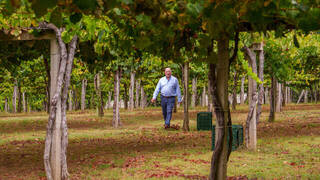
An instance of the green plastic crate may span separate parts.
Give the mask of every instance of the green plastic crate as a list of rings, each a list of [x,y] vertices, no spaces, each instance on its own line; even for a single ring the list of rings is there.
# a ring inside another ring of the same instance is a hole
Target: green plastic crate
[[[197,113],[197,128],[198,132],[200,130],[211,130],[212,126],[212,112],[201,112]]]
[[[237,148],[243,144],[244,137],[243,136],[243,126],[241,125],[232,125],[233,142],[232,143],[232,151],[236,150]],[[215,125],[213,125],[212,128],[212,150],[214,150],[215,146]],[[229,135],[227,138],[229,142]]]

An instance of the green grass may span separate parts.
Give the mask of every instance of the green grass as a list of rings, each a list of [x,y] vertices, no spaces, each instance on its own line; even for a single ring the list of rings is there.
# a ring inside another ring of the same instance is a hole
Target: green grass
[[[121,110],[122,127],[118,129],[111,128],[112,116],[112,111],[106,111],[103,118],[97,117],[94,111],[78,112],[68,112],[69,135],[68,158],[69,171],[71,179],[182,179],[198,179],[205,178],[209,175],[212,152],[211,147],[211,131],[196,131],[196,112],[207,110],[203,108],[190,109],[190,120],[191,132],[185,132],[181,130],[164,130],[160,109],[155,107],[144,110],[138,110],[131,112]],[[253,152],[241,147],[232,153],[228,165],[228,176],[247,176],[248,178],[267,179],[320,179],[320,105],[291,105],[286,107],[283,112],[277,114],[277,120],[273,123],[267,122],[268,112],[265,105],[258,129],[258,142],[257,151]],[[44,168],[42,160],[47,119],[47,113],[33,113],[31,114],[0,114],[0,179],[38,179],[45,178]],[[247,106],[240,106],[232,114],[233,124],[245,124],[247,113]],[[183,114],[179,108],[179,113],[173,115],[172,124],[182,125]]]

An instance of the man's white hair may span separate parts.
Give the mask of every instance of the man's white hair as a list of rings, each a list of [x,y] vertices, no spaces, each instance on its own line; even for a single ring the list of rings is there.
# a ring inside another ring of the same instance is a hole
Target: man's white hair
[[[165,71],[169,70],[172,71],[171,68],[167,67],[166,69],[165,67]]]

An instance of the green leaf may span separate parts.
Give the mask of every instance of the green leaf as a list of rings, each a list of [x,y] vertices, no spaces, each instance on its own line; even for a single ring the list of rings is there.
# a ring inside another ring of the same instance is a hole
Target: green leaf
[[[82,18],[82,14],[80,13],[74,13],[76,14],[72,14],[70,17],[70,21],[74,24],[75,24],[81,20]]]
[[[40,17],[48,13],[47,9],[49,8],[53,8],[57,4],[57,0],[35,0],[34,2],[33,0],[31,7],[34,11],[36,15],[36,17]]]
[[[121,0],[121,2],[128,5],[128,4],[132,4],[134,2],[131,0]]]
[[[97,4],[96,0],[75,0],[74,3],[80,8],[78,9],[85,10],[95,10],[98,4]]]
[[[139,22],[141,22],[145,24],[150,24],[151,22],[151,17],[148,16],[143,14],[138,14],[140,15],[136,16],[136,20]]]
[[[73,36],[69,33],[67,31],[63,31],[61,35],[62,36],[62,40],[66,43],[68,43],[72,40]]]
[[[104,35],[106,31],[105,30],[101,30],[98,34],[98,41],[101,41],[103,36]]]
[[[299,48],[300,46],[296,36],[295,34],[293,37],[295,47]]]
[[[4,5],[5,9],[1,11],[4,15],[8,15],[8,16],[12,14],[14,10],[14,9],[11,3],[9,2],[11,1],[5,1]],[[2,1],[0,1],[0,6],[2,3]]]
[[[119,8],[115,8],[113,9],[114,11],[117,15],[121,15],[121,10]]]
[[[202,48],[206,48],[210,46],[211,42],[210,37],[209,36],[205,34],[201,34],[200,36],[199,34],[199,39],[200,47]]]
[[[51,14],[50,18],[50,22],[54,24],[58,27],[61,27],[62,25],[62,17],[61,13],[57,7]]]
[[[143,49],[151,45],[152,43],[148,37],[144,36],[141,37],[137,39],[135,44],[137,48],[142,49]]]

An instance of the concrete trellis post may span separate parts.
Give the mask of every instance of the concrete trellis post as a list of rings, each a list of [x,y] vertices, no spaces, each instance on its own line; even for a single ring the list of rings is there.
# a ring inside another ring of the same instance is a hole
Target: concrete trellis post
[[[59,97],[57,104],[56,116],[55,123],[53,133],[53,141],[51,149],[51,155],[50,155],[52,171],[53,179],[56,180],[60,180],[61,178],[61,100]],[[59,73],[60,56],[59,47],[56,39],[55,38],[50,40],[50,60],[51,58],[50,65],[51,84],[50,91],[50,96],[52,99],[56,91],[57,83],[58,71]]]
[[[18,36],[12,36],[8,35],[2,36],[0,40],[11,41],[18,41],[41,40],[50,40],[50,60],[51,58],[50,65],[50,74],[51,78],[50,95],[51,99],[53,97],[57,89],[58,83],[58,76],[60,64],[61,57],[60,56],[60,49],[56,38],[56,34],[52,30],[44,28],[46,30],[42,36],[38,36],[36,37],[26,31],[22,30],[21,34]],[[62,179],[62,148],[61,144],[62,140],[62,127],[61,129],[62,121],[62,113],[61,98],[57,98],[56,111],[55,121],[53,129],[52,144],[50,147],[51,149],[50,158],[50,162],[52,173],[52,180],[58,180]],[[28,108],[30,113],[31,110],[30,103]]]

